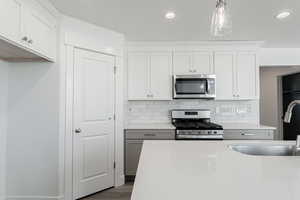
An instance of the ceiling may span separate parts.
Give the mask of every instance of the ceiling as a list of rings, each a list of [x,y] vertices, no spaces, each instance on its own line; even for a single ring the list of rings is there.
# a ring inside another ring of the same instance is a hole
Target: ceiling
[[[49,0],[55,5],[58,10],[67,15],[81,19],[91,23],[117,31],[125,34],[127,40],[134,41],[192,41],[215,40],[257,40],[266,41],[265,46],[272,47],[300,47],[300,0],[229,0],[233,24],[233,33],[227,37],[221,38],[215,38],[210,35],[210,20],[215,4],[215,0]],[[280,11],[286,9],[292,10],[292,14],[289,18],[283,21],[277,20],[274,16]],[[174,21],[169,21],[164,18],[164,15],[168,10],[175,11],[177,16]]]

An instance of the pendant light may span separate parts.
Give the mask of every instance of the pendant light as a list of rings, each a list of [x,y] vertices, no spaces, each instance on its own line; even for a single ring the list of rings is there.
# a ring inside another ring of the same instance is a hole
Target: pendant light
[[[224,36],[231,33],[232,31],[232,25],[231,16],[230,16],[228,7],[227,0],[217,0],[216,9],[215,9],[212,17],[211,28],[211,34],[214,36]]]

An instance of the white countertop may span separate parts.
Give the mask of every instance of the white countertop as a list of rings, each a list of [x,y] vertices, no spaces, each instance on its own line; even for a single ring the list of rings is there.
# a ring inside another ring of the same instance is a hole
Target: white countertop
[[[248,141],[145,141],[142,151],[131,200],[238,200],[300,200],[300,157],[277,157],[249,156],[233,151],[228,148],[228,144],[245,143],[252,143]],[[269,142],[265,141],[260,143],[289,143],[287,142]]]
[[[276,130],[276,128],[274,127],[257,124],[243,123],[220,123],[218,124],[222,125],[225,130],[229,130],[242,129],[257,130],[261,129],[259,130]]]
[[[220,123],[218,124],[222,125],[225,130],[228,129],[228,130],[241,129],[249,129],[251,130],[256,129],[269,130],[274,130],[277,128],[273,127],[256,124],[240,123]],[[175,127],[170,123],[135,123],[133,124],[128,124],[126,128],[127,129],[175,129]]]

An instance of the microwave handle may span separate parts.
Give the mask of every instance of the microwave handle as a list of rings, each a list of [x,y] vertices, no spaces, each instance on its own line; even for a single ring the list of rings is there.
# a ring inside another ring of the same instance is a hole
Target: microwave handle
[[[176,91],[174,91],[176,95],[178,92],[178,88],[177,83],[174,84],[174,89]]]
[[[173,82],[174,86],[174,90],[176,90],[173,92],[177,93],[177,85],[176,80],[175,78]]]
[[[206,82],[207,88],[207,92],[205,93],[208,93],[209,92],[211,88],[210,87],[210,82],[207,78]]]

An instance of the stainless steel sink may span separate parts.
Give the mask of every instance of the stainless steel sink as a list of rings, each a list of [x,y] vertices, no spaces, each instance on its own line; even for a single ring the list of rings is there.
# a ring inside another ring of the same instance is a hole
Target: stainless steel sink
[[[233,150],[244,154],[256,156],[300,156],[298,155],[300,154],[296,155],[296,146],[290,145],[279,145],[261,144],[232,144],[234,145],[229,145],[229,148]]]

